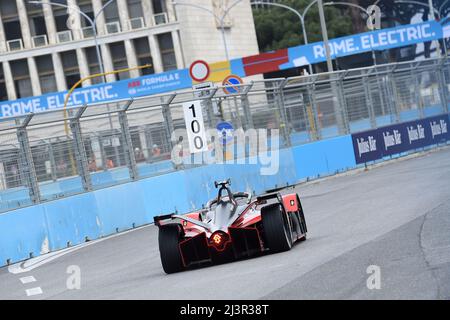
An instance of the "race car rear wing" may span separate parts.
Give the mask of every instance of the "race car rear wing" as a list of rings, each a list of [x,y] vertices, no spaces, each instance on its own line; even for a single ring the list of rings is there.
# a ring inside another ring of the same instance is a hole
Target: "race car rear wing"
[[[182,215],[171,214],[167,215],[159,216],[154,217],[154,222],[156,226],[161,226],[165,223],[161,224],[161,222],[167,222],[169,223],[175,220],[182,220],[193,224],[201,227],[208,231],[211,231],[209,225],[201,221]]]
[[[174,214],[170,214],[166,215],[156,216],[155,215],[154,220],[155,225],[160,225],[160,221],[169,220],[171,220]]]
[[[277,199],[282,203],[282,197],[280,193],[270,193],[272,194],[268,194],[256,197],[258,203],[263,203],[268,201],[266,200]]]

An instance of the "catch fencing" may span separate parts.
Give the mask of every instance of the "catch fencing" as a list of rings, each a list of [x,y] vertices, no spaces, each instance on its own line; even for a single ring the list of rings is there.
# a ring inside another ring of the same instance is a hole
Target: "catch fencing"
[[[0,120],[0,212],[18,208],[135,180],[168,173],[187,168],[175,165],[172,159],[172,150],[178,139],[173,133],[178,129],[185,129],[182,103],[197,100],[202,100],[205,126],[214,129],[219,122],[230,122],[235,129],[278,129],[281,137],[281,147],[288,147],[361,131],[449,112],[450,62],[444,58],[412,62],[398,63],[298,77],[254,81],[235,87],[232,94],[227,94],[223,87],[215,87],[199,90],[189,90],[105,104],[83,106]],[[185,140],[184,151],[188,149]]]

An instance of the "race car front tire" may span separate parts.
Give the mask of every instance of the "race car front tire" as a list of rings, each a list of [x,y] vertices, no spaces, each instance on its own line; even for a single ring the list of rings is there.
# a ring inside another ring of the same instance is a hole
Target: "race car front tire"
[[[159,230],[159,247],[162,266],[164,271],[168,274],[179,272],[184,269],[181,254],[179,248],[180,233],[178,225],[167,225],[165,226],[161,226]]]
[[[265,239],[267,243],[267,247],[273,252],[281,252],[290,250],[292,246],[292,231],[287,221],[287,217],[285,212],[281,204],[277,203],[276,204],[272,204],[262,208],[261,210],[263,230]]]

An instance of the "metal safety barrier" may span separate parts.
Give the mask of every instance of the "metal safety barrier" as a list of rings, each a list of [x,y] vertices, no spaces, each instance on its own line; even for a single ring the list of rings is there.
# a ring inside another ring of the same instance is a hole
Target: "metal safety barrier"
[[[189,90],[119,101],[113,103],[74,107],[67,110],[67,114],[62,110],[57,110],[13,118],[0,119],[0,212],[152,176],[159,175],[182,169],[171,162],[171,152],[178,139],[174,133],[177,129],[185,129],[182,103],[201,99],[203,107],[203,117],[208,128],[215,128],[218,122],[229,121],[234,128],[251,129],[279,129],[281,137],[281,147],[288,147],[433,115],[449,112],[450,62],[444,58],[405,62],[305,76],[278,79],[258,80],[234,87],[231,94],[221,86],[198,90]],[[65,132],[67,124],[70,130]]]

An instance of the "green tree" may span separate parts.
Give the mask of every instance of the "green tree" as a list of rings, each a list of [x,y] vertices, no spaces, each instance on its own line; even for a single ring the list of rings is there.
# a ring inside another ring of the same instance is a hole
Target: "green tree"
[[[253,11],[260,51],[264,52],[304,44],[303,35],[299,18],[292,12],[287,9],[264,5],[262,6],[255,6]],[[352,20],[349,14],[348,8],[341,8],[325,6],[325,14],[328,31],[328,35],[330,39],[351,34],[353,33]],[[315,4],[308,12],[305,19],[306,29],[309,42],[322,41],[319,17],[317,7]],[[277,2],[290,6],[302,13],[311,0],[285,0]]]

